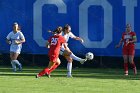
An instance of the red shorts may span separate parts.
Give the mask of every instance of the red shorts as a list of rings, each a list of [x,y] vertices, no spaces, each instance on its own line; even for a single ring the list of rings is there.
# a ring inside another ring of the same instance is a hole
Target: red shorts
[[[128,46],[124,46],[122,50],[124,56],[125,55],[135,55],[135,46],[133,45],[126,45]]]
[[[49,58],[51,62],[56,62],[58,58],[58,55],[49,55]]]

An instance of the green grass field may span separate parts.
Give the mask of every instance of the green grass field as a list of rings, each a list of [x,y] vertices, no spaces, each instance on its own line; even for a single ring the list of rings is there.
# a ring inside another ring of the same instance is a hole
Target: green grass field
[[[24,67],[22,72],[19,72],[15,73],[11,72],[11,68],[9,67],[0,67],[0,93],[140,93],[140,75],[134,76],[132,70],[130,70],[129,76],[124,76],[123,73],[123,69],[105,69],[97,68],[99,69],[92,68],[94,69],[85,68],[81,68],[73,69],[73,78],[67,78],[66,75],[66,69],[62,68],[59,68],[52,73],[51,78],[48,78],[45,76],[42,77],[37,79],[35,77],[36,74],[44,68],[34,67]]]

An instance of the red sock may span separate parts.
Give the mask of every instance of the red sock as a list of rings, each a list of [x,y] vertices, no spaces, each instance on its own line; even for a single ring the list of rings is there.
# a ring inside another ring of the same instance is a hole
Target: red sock
[[[49,72],[49,68],[45,68],[45,69],[41,71],[38,75],[39,77],[44,75],[45,74]]]
[[[50,71],[49,69],[48,73],[49,74],[56,69],[56,68],[60,65],[56,63],[51,69],[50,67]]]
[[[131,65],[131,66],[134,70],[136,67],[134,62],[132,62]]]
[[[124,68],[125,74],[128,73],[128,63],[124,63]]]

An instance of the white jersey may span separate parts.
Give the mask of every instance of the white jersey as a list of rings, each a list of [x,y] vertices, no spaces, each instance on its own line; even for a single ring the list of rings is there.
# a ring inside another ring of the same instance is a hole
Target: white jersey
[[[22,32],[18,31],[17,33],[14,33],[12,30],[7,36],[6,38],[11,41],[10,52],[20,53],[21,52],[22,44],[17,44],[16,45],[15,40],[18,40],[25,39],[25,38]]]
[[[65,39],[67,43],[69,39],[70,38],[76,38],[76,36],[71,32],[70,32],[66,34],[65,35],[63,31],[62,35]]]
[[[70,32],[66,34],[65,35],[63,31],[62,35],[65,39],[67,43],[68,42],[69,38],[76,38],[76,36],[71,32]],[[62,43],[61,50],[62,51],[66,50],[65,49],[63,44]]]

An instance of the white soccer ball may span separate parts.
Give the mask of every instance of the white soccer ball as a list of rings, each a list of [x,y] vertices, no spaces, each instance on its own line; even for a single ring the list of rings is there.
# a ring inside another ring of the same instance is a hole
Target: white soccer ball
[[[87,54],[86,52],[86,57],[88,60],[92,60],[94,58],[94,54],[90,52],[88,52]]]

